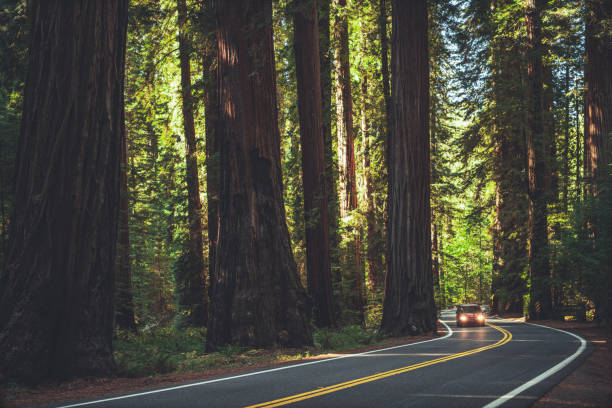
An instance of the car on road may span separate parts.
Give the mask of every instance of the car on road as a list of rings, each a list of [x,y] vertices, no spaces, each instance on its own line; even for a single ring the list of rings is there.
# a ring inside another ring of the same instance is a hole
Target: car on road
[[[458,304],[456,310],[456,322],[458,327],[463,327],[464,325],[473,324],[484,326],[485,324],[485,315],[479,304]]]

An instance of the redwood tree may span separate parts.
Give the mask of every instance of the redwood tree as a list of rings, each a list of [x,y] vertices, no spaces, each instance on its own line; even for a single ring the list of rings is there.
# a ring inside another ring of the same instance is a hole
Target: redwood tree
[[[321,87],[311,85],[320,83],[320,73],[317,5],[315,0],[294,0],[294,43],[296,66],[302,159],[306,237],[308,291],[313,300],[315,324],[319,327],[333,326],[334,318],[332,303],[332,292],[329,251],[329,227],[328,198],[326,184],[326,167],[322,121]]]
[[[346,0],[335,0],[336,12],[334,27],[334,33],[336,44],[334,55],[336,67],[336,115],[337,151],[339,174],[340,218],[347,218],[349,211],[357,209],[357,196],[353,118],[353,103],[351,89],[349,38],[347,8]],[[350,264],[349,271],[351,275],[347,280],[349,283],[346,295],[347,308],[352,312],[356,312],[358,323],[364,323],[363,275],[361,266],[360,245],[359,234],[356,233],[348,245],[346,268]]]
[[[548,238],[545,143],[543,117],[543,80],[541,32],[541,14],[544,0],[527,0],[526,18],[527,34],[527,99],[528,111],[526,135],[528,167],[529,207],[529,267],[531,282],[529,312],[530,316],[545,319],[550,317],[552,310],[552,301],[550,287],[550,266],[548,244]]]
[[[605,25],[612,17],[612,2],[608,0],[587,0],[586,22],[585,107],[584,132],[584,175],[588,183],[587,190],[590,196],[596,196],[609,171],[612,125],[612,61],[612,34],[610,34],[610,27]]]
[[[389,169],[390,175],[387,268],[386,283],[381,330],[395,335],[414,334],[435,331],[437,326],[433,290],[431,259],[430,169],[429,126],[429,70],[427,0],[404,1],[394,0],[392,4],[392,114],[389,153]]]
[[[187,185],[189,234],[186,257],[181,265],[184,270],[180,271],[177,277],[177,286],[179,290],[179,303],[187,311],[186,320],[190,326],[206,326],[208,311],[208,299],[205,292],[205,283],[203,249],[201,217],[201,207],[197,158],[197,145],[196,141],[191,84],[191,70],[190,66],[191,42],[186,29],[187,19],[187,11],[186,0],[177,0],[179,54],[181,79],[183,124],[185,136],[186,178]]]
[[[525,106],[522,79],[523,59],[515,57],[523,52],[521,46],[512,36],[507,26],[501,26],[490,43],[493,110],[493,152],[492,175],[496,185],[496,193],[495,210],[496,218],[493,230],[493,265],[492,292],[495,296],[495,305],[500,313],[507,312],[523,313],[523,297],[527,292],[527,286],[523,275],[527,267],[528,207],[526,172],[526,158],[524,128]],[[511,2],[495,1],[494,6],[504,13]]]
[[[330,264],[331,264],[332,286],[334,295],[334,314],[337,320],[341,312],[340,299],[341,285],[342,281],[338,249],[340,240],[339,227],[339,206],[336,175],[337,177],[338,171],[336,157],[333,147],[332,120],[332,90],[333,86],[332,75],[332,69],[330,19],[331,0],[317,0],[318,14],[320,69],[321,75],[322,117],[322,130],[325,148],[326,169],[326,185],[328,197]]]
[[[207,335],[207,349],[213,350],[230,343],[256,347],[271,347],[276,345],[301,346],[312,344],[312,331],[310,325],[310,302],[300,282],[292,252],[283,203],[280,152],[280,135],[277,123],[276,89],[272,29],[272,0],[255,0],[229,1],[219,0],[215,4],[217,16],[219,118],[217,132],[221,145],[220,172],[219,228],[212,293],[211,312]]]
[[[598,314],[612,327],[612,257],[609,246],[610,240],[610,227],[609,204],[612,200],[612,176],[610,166],[612,139],[612,37],[609,24],[612,14],[612,0],[588,0],[587,4],[586,23],[585,106],[584,133],[584,173],[587,184],[585,190],[585,198],[591,198],[594,210],[588,221],[594,252],[602,254],[601,271],[602,281],[597,282],[600,288],[595,298]]]
[[[216,25],[213,5],[209,2],[204,2],[201,11],[201,28],[203,40],[202,61],[204,93],[203,102],[205,111],[206,179],[208,244],[209,248],[208,266],[209,280],[210,284],[208,288],[209,296],[212,292],[212,283],[214,279],[215,256],[218,231],[218,209],[220,173],[219,164],[220,149],[219,140],[215,133],[218,116],[218,111],[216,82],[217,56]]]
[[[121,147],[124,130],[123,86],[127,19],[127,0],[103,2],[30,1],[28,13],[31,19],[31,43],[15,181],[15,203],[11,226],[9,248],[0,284],[0,334],[1,374],[3,378],[32,383],[51,378],[106,374],[112,369],[113,296],[115,260],[119,216]]]

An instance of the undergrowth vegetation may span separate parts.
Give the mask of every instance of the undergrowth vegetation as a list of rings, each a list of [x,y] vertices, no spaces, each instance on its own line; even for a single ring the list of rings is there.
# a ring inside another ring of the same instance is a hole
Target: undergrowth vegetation
[[[296,360],[330,352],[339,352],[380,343],[385,341],[386,337],[371,329],[366,329],[359,326],[347,326],[337,329],[316,329],[314,335],[314,346],[302,349],[281,348],[270,350],[244,348],[234,345],[228,345],[215,353],[205,353],[206,328],[194,329],[159,328],[133,333],[117,330],[114,344],[114,353],[117,366],[117,375],[125,377],[141,377],[177,373],[201,371],[223,368],[244,367]]]

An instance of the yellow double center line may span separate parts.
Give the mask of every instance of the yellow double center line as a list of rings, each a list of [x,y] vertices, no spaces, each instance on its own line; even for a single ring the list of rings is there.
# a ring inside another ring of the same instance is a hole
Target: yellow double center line
[[[325,387],[323,387],[307,392],[290,396],[283,398],[254,405],[249,406],[246,408],[260,408],[264,407],[268,408],[281,406],[316,397],[381,379],[415,370],[420,368],[437,364],[478,353],[487,350],[502,346],[511,340],[512,334],[508,331],[500,327],[488,323],[487,325],[501,332],[503,335],[502,339],[493,344],[466,351],[408,366],[380,373]]]

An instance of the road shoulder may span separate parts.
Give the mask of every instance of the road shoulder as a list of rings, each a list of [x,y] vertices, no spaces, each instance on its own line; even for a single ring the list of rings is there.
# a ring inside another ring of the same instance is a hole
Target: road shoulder
[[[99,398],[111,395],[117,395],[159,388],[171,387],[183,384],[196,382],[212,378],[246,373],[263,369],[327,358],[356,353],[404,344],[414,343],[441,337],[446,334],[444,327],[439,325],[437,335],[412,336],[399,338],[391,338],[379,343],[368,346],[326,354],[319,354],[304,359],[288,361],[272,360],[255,365],[220,368],[196,372],[140,378],[106,378],[80,379],[68,382],[42,385],[38,387],[27,388],[23,387],[0,387],[0,408],[49,406],[49,404],[61,404],[73,401]]]
[[[612,350],[610,346],[610,332],[594,323],[546,321],[536,321],[535,323],[568,331],[576,334],[588,340],[592,348],[591,354],[571,373],[563,380],[548,392],[533,405],[534,408],[570,407],[612,407],[612,384],[610,380],[612,376]]]

